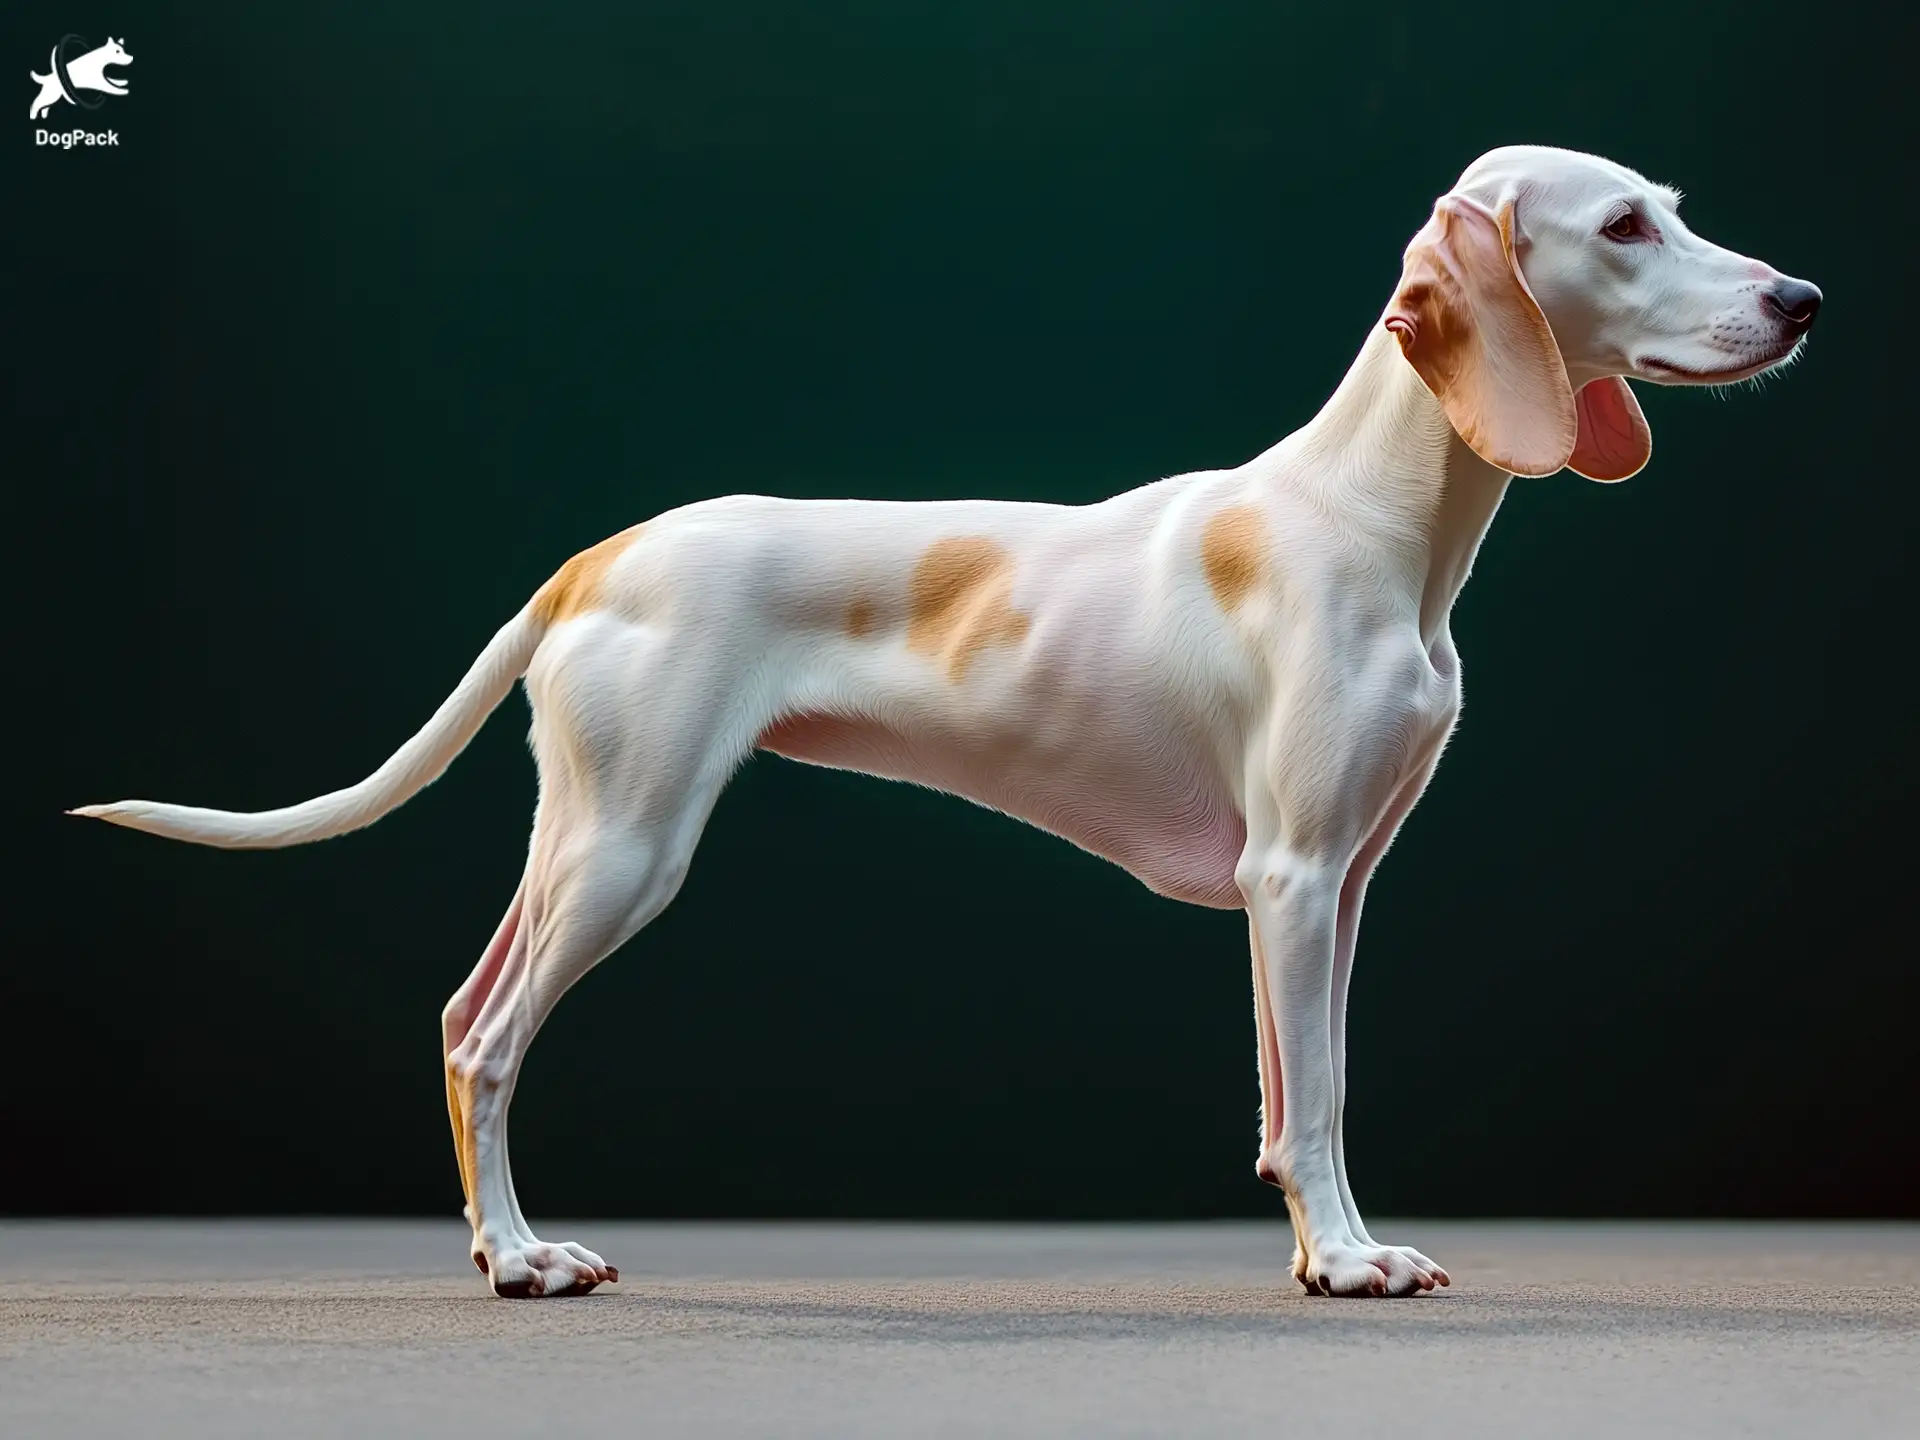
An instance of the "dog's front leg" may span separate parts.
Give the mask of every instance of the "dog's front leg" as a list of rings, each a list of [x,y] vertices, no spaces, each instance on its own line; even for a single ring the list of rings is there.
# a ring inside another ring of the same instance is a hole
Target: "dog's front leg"
[[[1258,1178],[1279,1188],[1280,1182],[1269,1157],[1277,1155],[1283,1126],[1282,1069],[1274,1007],[1271,1001],[1264,948],[1261,942],[1259,922],[1249,909],[1250,940],[1259,1079],[1261,1088],[1261,1127],[1260,1146],[1255,1168]],[[1307,1252],[1304,1238],[1296,1222],[1294,1227],[1296,1244],[1292,1262],[1293,1273],[1305,1286],[1307,1273]]]
[[[1260,1164],[1283,1191],[1306,1262],[1304,1282],[1310,1290],[1329,1295],[1405,1294],[1430,1288],[1434,1280],[1398,1251],[1366,1243],[1351,1231],[1338,1181],[1333,1138],[1338,1106],[1331,1024],[1333,972],[1340,897],[1347,867],[1282,844],[1250,842],[1238,871],[1264,973],[1267,1001],[1278,1052],[1280,1135]]]
[[[1351,1232],[1362,1245],[1376,1246],[1355,1204],[1344,1155],[1344,1120],[1346,1105],[1346,1016],[1360,920],[1368,885],[1378,864],[1425,789],[1435,769],[1445,737],[1443,732],[1416,762],[1378,824],[1349,866],[1340,891],[1331,992],[1330,1031],[1336,1097],[1332,1142],[1336,1181]],[[1446,1271],[1415,1249],[1388,1246],[1399,1250],[1417,1269],[1425,1271],[1440,1285],[1451,1284]],[[1294,1272],[1303,1285],[1307,1283],[1303,1254],[1296,1252]]]

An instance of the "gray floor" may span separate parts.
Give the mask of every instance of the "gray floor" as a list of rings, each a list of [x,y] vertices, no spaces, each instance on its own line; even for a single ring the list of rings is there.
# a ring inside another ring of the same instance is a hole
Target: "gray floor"
[[[0,1433],[9,1436],[491,1436],[573,1431],[651,1436],[1146,1436],[1423,1434],[1493,1436],[1885,1436],[1920,1434],[1920,1227],[1382,1225],[1376,1231],[1420,1246],[1453,1271],[1453,1290],[1399,1302],[1308,1300],[1283,1272],[1290,1248],[1284,1226],[1087,1227],[592,1225],[548,1227],[549,1238],[581,1239],[622,1268],[623,1284],[579,1300],[494,1301],[467,1265],[459,1223],[0,1223]]]

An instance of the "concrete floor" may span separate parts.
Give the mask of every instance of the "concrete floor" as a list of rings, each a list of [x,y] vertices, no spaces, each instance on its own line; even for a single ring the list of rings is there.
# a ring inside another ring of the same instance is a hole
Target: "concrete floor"
[[[456,1223],[20,1223],[0,1224],[0,1434],[11,1436],[507,1436],[566,1431],[644,1436],[1179,1436],[1424,1434],[1535,1437],[1879,1436],[1920,1434],[1920,1226],[1590,1226],[1412,1223],[1376,1229],[1424,1249],[1453,1272],[1454,1289],[1406,1302],[1307,1299],[1284,1273],[1291,1245],[1284,1225],[1039,1227],[594,1224],[545,1227],[549,1238],[582,1240],[622,1269],[623,1283],[579,1300],[495,1301],[467,1265],[465,1228]]]

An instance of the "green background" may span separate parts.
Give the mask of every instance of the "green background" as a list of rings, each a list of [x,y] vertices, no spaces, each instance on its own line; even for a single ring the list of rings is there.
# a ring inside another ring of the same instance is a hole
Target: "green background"
[[[516,696],[444,781],[371,832],[301,852],[218,854],[60,818],[67,805],[132,796],[246,808],[291,802],[366,774],[431,712],[498,624],[571,552],[637,519],[717,493],[1090,500],[1167,474],[1241,462],[1311,416],[1352,358],[1435,196],[1482,150],[1520,140],[1595,150],[1681,188],[1700,233],[1823,286],[1827,304],[1804,363],[1759,393],[1639,390],[1656,435],[1653,466],[1627,485],[1517,481],[1454,617],[1470,697],[1459,736],[1376,884],[1359,950],[1348,1148],[1362,1206],[1381,1213],[1909,1214],[1915,1202],[1914,798],[1911,84],[1905,51],[1846,5],[1303,6],[1280,3],[767,3],[55,6],[34,1],[0,21],[8,64],[37,69],[66,30],[125,39],[132,93],[79,120],[121,134],[115,151],[37,150],[18,77],[4,271],[14,654],[10,931],[0,971],[0,1209],[456,1212],[437,1023],[514,889],[534,790]],[[761,757],[726,794],[675,907],[570,995],[534,1046],[515,1104],[514,1160],[532,1214],[1282,1215],[1254,1174],[1258,1095],[1244,920],[1155,898],[1114,867],[960,801]]]

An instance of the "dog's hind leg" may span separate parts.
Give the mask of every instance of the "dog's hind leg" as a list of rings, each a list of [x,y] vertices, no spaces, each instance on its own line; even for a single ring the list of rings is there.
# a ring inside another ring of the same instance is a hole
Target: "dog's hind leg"
[[[525,883],[523,879],[503,920],[474,971],[450,999],[442,1014],[443,1048],[449,1110],[467,1217],[471,1225],[473,1218],[475,1170],[451,1056],[456,1047],[464,1041],[498,981],[518,932],[524,908]]]
[[[667,866],[651,862],[649,838],[588,827],[567,828],[534,864],[546,874],[535,877],[494,984],[468,1032],[448,1055],[449,1083],[468,1190],[473,1257],[498,1294],[519,1297],[581,1293],[618,1274],[597,1255],[578,1246],[542,1243],[519,1214],[507,1154],[507,1110],[527,1047],[565,989],[660,911],[671,897]]]
[[[534,1035],[568,987],[660,913],[678,891],[711,808],[754,733],[743,716],[738,736],[712,718],[729,710],[726,678],[712,661],[669,653],[663,636],[649,642],[630,633],[567,646],[563,658],[537,668],[529,683],[536,702],[535,746],[543,788],[522,892],[468,987],[449,1004],[446,1033],[450,1104],[468,1190],[474,1261],[502,1296],[531,1297],[584,1293],[618,1274],[596,1254],[576,1244],[541,1242],[519,1215],[507,1154],[507,1112],[522,1061]]]
[[[461,1099],[462,1089],[452,1061],[453,1051],[466,1039],[493,989],[499,983],[514,945],[524,911],[525,879],[478,965],[444,1008],[442,1022],[448,1105],[464,1199],[463,1213],[473,1225],[477,1166]],[[538,1243],[519,1206],[507,1164],[508,1222],[516,1235],[526,1244]],[[578,1252],[576,1258],[587,1258],[591,1253],[569,1243],[562,1247]],[[515,967],[516,975],[525,962],[522,958]],[[505,1136],[501,1137],[504,1165]]]

